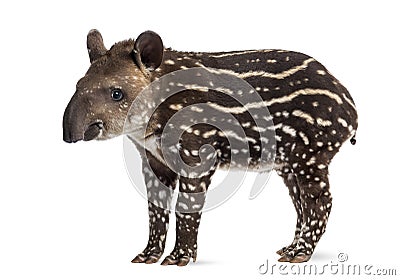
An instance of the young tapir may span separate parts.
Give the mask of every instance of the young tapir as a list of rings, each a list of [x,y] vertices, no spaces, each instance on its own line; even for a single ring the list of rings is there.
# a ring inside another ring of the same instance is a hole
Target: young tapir
[[[203,123],[189,127],[181,136],[175,153],[190,165],[200,162],[198,149],[205,144],[212,145],[215,164],[200,176],[178,173],[168,167],[157,144],[160,139],[168,121],[174,114],[187,106],[199,103],[209,105],[210,110],[229,113],[238,121],[245,136],[234,135],[235,139],[245,142],[249,150],[247,161],[251,167],[256,167],[262,152],[260,132],[273,129],[276,145],[270,146],[276,154],[274,168],[283,179],[297,212],[297,221],[294,239],[289,245],[277,251],[280,256],[279,261],[294,262],[308,261],[325,230],[332,205],[332,200],[328,178],[328,165],[343,143],[348,139],[355,145],[355,132],[357,128],[357,112],[352,98],[344,86],[322,65],[314,59],[301,53],[281,50],[256,50],[210,53],[181,52],[164,48],[161,38],[156,33],[149,31],[143,33],[135,40],[128,40],[117,43],[107,50],[100,33],[92,29],[87,36],[87,46],[91,65],[83,78],[78,81],[75,92],[65,111],[63,119],[63,140],[69,143],[80,141],[108,139],[123,134],[125,122],[130,106],[145,88],[165,75],[177,70],[199,67],[217,69],[243,79],[255,89],[262,99],[259,103],[241,104],[229,97],[229,93],[190,86],[162,103],[155,111],[151,120],[146,120],[147,125],[145,138],[154,140],[155,145],[150,145],[143,149],[143,139],[129,137],[142,151],[142,167],[149,198],[149,238],[146,248],[134,258],[132,262],[156,263],[164,251],[170,211],[164,206],[170,201],[175,186],[180,185],[176,211],[176,243],[174,249],[161,264],[187,265],[191,258],[196,261],[197,251],[197,235],[206,192],[216,168],[230,164],[242,167],[231,160],[233,153],[226,137],[235,133],[217,130],[214,126]],[[256,119],[267,119],[269,115],[274,126],[256,127]],[[191,201],[195,201],[196,211],[186,211]],[[203,110],[197,109],[191,110],[191,118]],[[248,109],[253,108],[253,113],[249,114]],[[147,100],[147,104],[152,104],[152,100]]]

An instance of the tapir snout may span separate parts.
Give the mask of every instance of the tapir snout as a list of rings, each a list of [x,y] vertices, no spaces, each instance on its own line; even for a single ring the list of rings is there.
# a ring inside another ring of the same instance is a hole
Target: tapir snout
[[[103,121],[98,119],[92,121],[88,121],[87,118],[88,113],[87,106],[85,100],[77,100],[76,93],[69,103],[64,113],[63,120],[63,140],[68,143],[73,143],[77,142],[81,140],[88,141],[92,140],[101,135],[103,128]]]

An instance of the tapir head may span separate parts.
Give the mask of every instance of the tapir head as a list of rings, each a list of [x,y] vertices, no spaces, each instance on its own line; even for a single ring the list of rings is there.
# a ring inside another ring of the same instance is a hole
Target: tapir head
[[[161,39],[156,33],[149,31],[143,33],[135,40],[128,40],[117,43],[108,50],[105,48],[101,34],[96,30],[91,30],[87,36],[87,46],[91,65],[84,77],[79,80],[76,86],[76,91],[65,110],[63,120],[63,140],[69,143],[82,140],[87,141],[95,139],[100,140],[108,139],[122,134],[125,120],[129,110],[130,105],[142,90],[152,82],[152,71],[160,66],[163,56],[163,44]]]

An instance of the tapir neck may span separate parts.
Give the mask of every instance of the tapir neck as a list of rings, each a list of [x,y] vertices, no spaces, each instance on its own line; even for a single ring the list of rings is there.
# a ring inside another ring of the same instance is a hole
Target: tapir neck
[[[163,62],[158,69],[155,70],[153,77],[158,78],[162,76],[175,71],[182,70],[195,67],[202,67],[217,68],[218,62],[209,55],[212,53],[192,52],[181,52],[170,49],[165,49],[164,54]]]

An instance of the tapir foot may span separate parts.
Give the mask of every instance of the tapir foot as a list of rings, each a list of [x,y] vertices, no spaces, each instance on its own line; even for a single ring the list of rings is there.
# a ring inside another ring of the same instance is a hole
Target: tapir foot
[[[298,263],[306,262],[310,259],[312,255],[307,253],[303,252],[303,250],[296,248],[291,247],[293,246],[289,246],[281,249],[276,252],[282,257],[278,259],[279,262],[283,262]]]
[[[158,262],[158,261],[161,257],[162,253],[160,252],[150,251],[146,250],[136,256],[131,262],[134,263],[143,263],[150,264]]]
[[[181,250],[174,249],[169,256],[168,256],[162,261],[161,265],[170,265],[185,266],[189,263],[191,258],[192,258],[194,263],[196,260],[197,255],[196,250],[185,250],[179,249]]]

